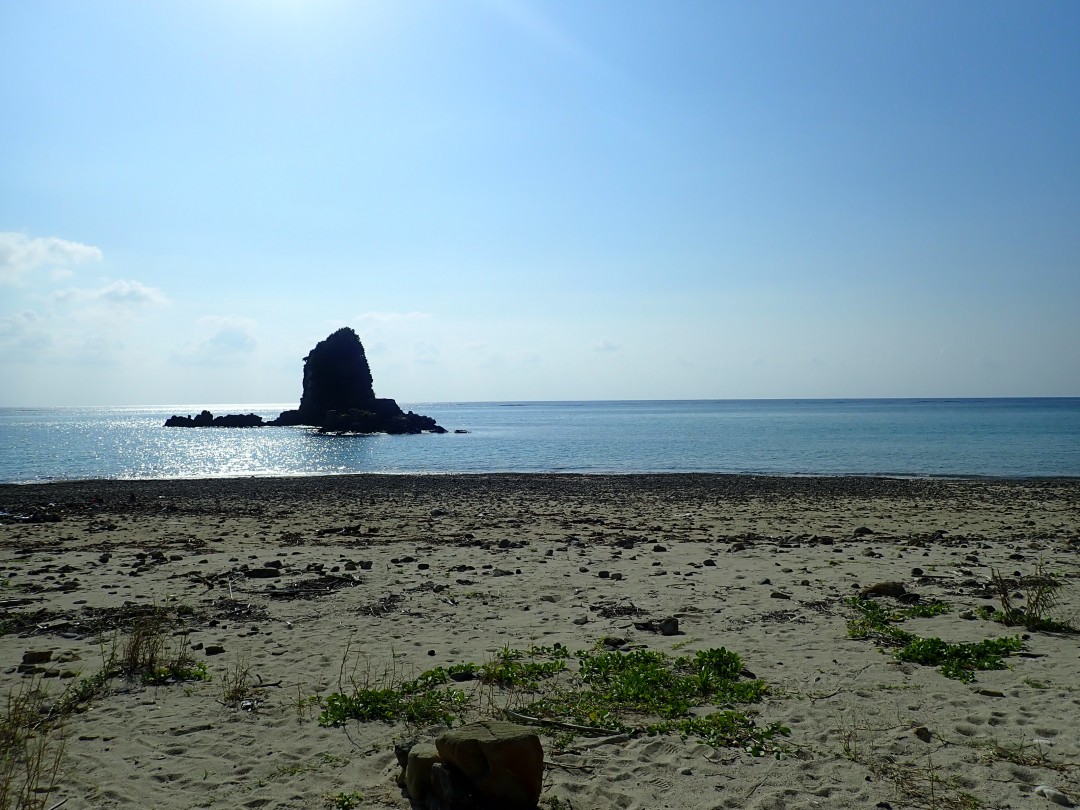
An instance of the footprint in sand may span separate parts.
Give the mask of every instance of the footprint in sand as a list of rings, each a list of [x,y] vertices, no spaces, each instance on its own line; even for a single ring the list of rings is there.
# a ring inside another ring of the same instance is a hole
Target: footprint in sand
[[[674,787],[675,783],[671,780],[661,776],[654,776],[644,780],[649,784],[653,786],[658,787],[666,791]]]

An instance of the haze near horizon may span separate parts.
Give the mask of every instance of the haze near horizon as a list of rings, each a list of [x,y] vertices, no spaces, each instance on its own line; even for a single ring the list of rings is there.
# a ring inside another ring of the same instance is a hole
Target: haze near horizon
[[[0,124],[0,406],[105,405],[298,401],[304,354],[334,329],[350,325],[363,340],[379,395],[406,401],[1022,396],[1080,396],[1080,48],[1080,5],[1073,3],[629,2],[251,0],[40,2],[0,6],[3,120]]]

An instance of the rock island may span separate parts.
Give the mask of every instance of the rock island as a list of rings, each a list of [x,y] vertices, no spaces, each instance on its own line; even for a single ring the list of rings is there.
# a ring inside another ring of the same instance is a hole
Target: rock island
[[[371,372],[362,343],[353,329],[346,327],[336,331],[315,346],[304,359],[303,390],[299,408],[283,411],[276,419],[266,422],[256,414],[215,416],[206,409],[195,417],[174,415],[164,422],[166,427],[220,427],[315,426],[325,433],[383,433],[394,434],[445,433],[446,429],[438,425],[432,417],[402,411],[394,399],[375,397]]]

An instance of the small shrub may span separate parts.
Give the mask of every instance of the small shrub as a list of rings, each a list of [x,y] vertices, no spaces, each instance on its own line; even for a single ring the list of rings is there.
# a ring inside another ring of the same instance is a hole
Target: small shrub
[[[869,638],[885,645],[898,648],[894,655],[900,660],[940,668],[941,673],[949,678],[969,682],[974,681],[974,671],[1006,668],[1002,657],[1023,649],[1023,642],[1017,637],[984,640],[976,643],[952,644],[935,637],[924,638],[898,628],[896,624],[925,613],[913,614],[914,608],[891,612],[876,602],[859,598],[850,598],[846,603],[858,611],[861,616],[848,622],[849,636],[860,639]],[[938,603],[918,607],[927,609],[930,615],[938,615],[949,610],[935,607]]]
[[[3,715],[0,719],[0,810],[39,810],[45,807],[64,756],[65,742],[63,735],[62,716],[57,716],[46,703],[47,696],[38,680],[32,679],[8,693]]]
[[[335,810],[350,810],[361,806],[363,802],[363,794],[359,791],[354,791],[347,794],[343,792],[327,798],[327,805]]]
[[[237,706],[244,700],[253,696],[254,688],[250,668],[247,662],[246,656],[241,655],[232,662],[221,675],[222,702],[227,706]]]
[[[899,660],[930,666],[939,666],[946,677],[968,682],[974,681],[973,671],[1005,669],[1003,656],[1023,650],[1023,643],[1017,636],[964,644],[949,644],[938,638],[916,638],[895,654]]]
[[[991,569],[991,581],[1002,610],[991,612],[985,609],[979,612],[982,616],[1008,626],[1021,626],[1030,631],[1043,632],[1077,633],[1078,629],[1070,622],[1053,618],[1060,603],[1063,582],[1053,574],[1046,571],[1044,564],[1040,561],[1033,575],[1021,577],[1015,580],[1007,579],[995,570]],[[1022,606],[1016,605],[1015,592],[1022,596]]]

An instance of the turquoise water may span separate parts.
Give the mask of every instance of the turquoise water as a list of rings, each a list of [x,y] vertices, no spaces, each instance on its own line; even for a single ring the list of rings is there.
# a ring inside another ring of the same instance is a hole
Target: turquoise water
[[[706,472],[783,474],[1030,477],[1037,476],[1080,476],[1080,398],[1056,399],[665,401],[525,403],[402,403],[404,407],[435,417],[446,428],[469,430],[466,434],[403,436],[324,436],[304,428],[221,429],[165,429],[161,425],[171,413],[197,413],[199,407],[0,409],[0,482],[111,478],[135,479],[364,473],[535,472]],[[289,404],[234,404],[210,406],[214,414],[255,412],[273,418]]]

